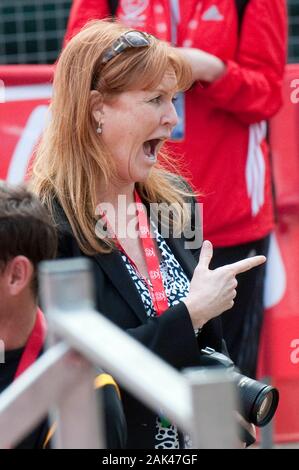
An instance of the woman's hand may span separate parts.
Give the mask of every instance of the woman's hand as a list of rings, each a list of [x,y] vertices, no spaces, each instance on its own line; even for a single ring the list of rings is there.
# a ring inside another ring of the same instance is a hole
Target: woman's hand
[[[237,284],[236,275],[249,270],[256,266],[263,264],[266,260],[266,256],[257,256],[249,258],[212,270],[208,268],[213,255],[213,248],[211,242],[204,240],[198,264],[194,272],[190,285],[190,289],[189,293],[184,301],[189,312],[194,328],[201,328],[206,322],[234,306],[234,299],[237,293],[236,290]]]
[[[199,80],[211,83],[222,76],[226,70],[226,66],[224,62],[214,55],[208,53],[200,49],[184,47],[179,47],[177,49],[189,63],[191,67],[194,81]]]
[[[253,444],[256,440],[256,430],[255,426],[244,419],[239,412],[236,412],[236,417],[238,425],[245,430],[246,433],[248,433],[248,438],[245,434],[244,436],[241,440],[241,446],[244,447],[248,447],[248,446]],[[247,437],[247,441],[244,441],[245,437]]]

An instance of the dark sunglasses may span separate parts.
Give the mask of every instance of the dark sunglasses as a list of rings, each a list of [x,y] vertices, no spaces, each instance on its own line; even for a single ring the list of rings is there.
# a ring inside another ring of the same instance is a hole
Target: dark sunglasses
[[[102,66],[106,64],[112,59],[116,56],[124,51],[129,48],[135,48],[146,47],[150,46],[150,35],[146,33],[137,30],[133,30],[125,33],[120,36],[113,44],[109,49],[104,52],[101,62]]]

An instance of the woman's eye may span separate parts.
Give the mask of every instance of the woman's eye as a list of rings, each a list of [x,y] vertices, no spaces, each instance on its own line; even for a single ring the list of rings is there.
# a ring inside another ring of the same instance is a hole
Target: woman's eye
[[[155,103],[156,104],[160,104],[161,102],[162,97],[160,95],[156,97],[152,99],[151,98],[151,102]]]

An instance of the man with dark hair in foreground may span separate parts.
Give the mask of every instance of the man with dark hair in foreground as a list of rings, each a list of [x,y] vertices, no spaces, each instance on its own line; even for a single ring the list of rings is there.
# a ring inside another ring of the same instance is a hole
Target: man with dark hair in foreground
[[[0,393],[14,381],[26,368],[32,364],[42,352],[46,331],[46,324],[42,313],[37,307],[37,266],[40,261],[54,258],[56,253],[57,239],[55,230],[45,210],[41,205],[37,198],[23,187],[10,187],[2,181],[0,187],[0,337],[4,344],[5,350],[5,363],[0,365]],[[18,448],[41,448],[45,440],[48,430],[47,420],[46,420],[19,444]]]
[[[38,291],[37,272],[38,263],[44,260],[49,260],[55,258],[57,246],[57,237],[55,229],[46,211],[37,198],[24,187],[11,187],[0,181],[0,339],[3,343],[5,348],[5,362],[0,364],[0,393],[7,387],[42,354],[46,333],[46,322],[43,314],[38,307],[37,298]],[[106,418],[106,427],[107,447],[112,448],[124,447],[126,427],[120,399],[112,378],[107,382],[107,374],[100,374],[96,380],[96,387],[104,387],[104,406]],[[51,434],[46,418],[36,429],[18,444],[17,448],[44,448],[49,446],[49,438]]]

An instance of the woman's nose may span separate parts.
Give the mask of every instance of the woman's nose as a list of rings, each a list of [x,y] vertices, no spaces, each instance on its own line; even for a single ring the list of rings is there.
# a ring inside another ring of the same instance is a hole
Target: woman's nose
[[[161,121],[162,125],[168,125],[172,128],[176,126],[178,123],[179,119],[174,105],[172,101],[167,107],[167,108],[163,114]]]

